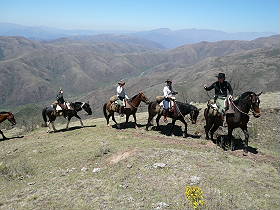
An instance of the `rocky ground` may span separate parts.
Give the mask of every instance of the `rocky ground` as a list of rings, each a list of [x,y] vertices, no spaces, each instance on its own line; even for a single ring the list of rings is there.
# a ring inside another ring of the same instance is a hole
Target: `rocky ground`
[[[279,154],[280,150],[279,137],[279,103],[280,93],[269,93],[261,96],[262,116],[257,119],[252,116],[249,125],[250,129],[250,151],[248,156],[243,156],[241,143],[235,151],[227,151],[221,148],[211,141],[205,139],[203,128],[205,122],[202,112],[196,125],[189,124],[189,133],[198,137],[194,138],[183,138],[180,122],[175,128],[175,136],[166,136],[169,126],[162,123],[160,131],[153,130],[145,132],[147,113],[138,113],[139,129],[134,129],[131,122],[127,128],[118,129],[114,126],[107,127],[104,119],[89,119],[84,122],[85,128],[79,127],[79,122],[73,122],[69,131],[64,130],[64,124],[58,124],[59,133],[47,133],[45,128],[37,128],[30,132],[23,131],[17,128],[12,129],[4,132],[10,139],[0,142],[0,209],[127,209],[193,209],[185,195],[186,186],[198,186],[204,191],[205,203],[202,209],[279,209],[280,180],[279,175]],[[237,128],[234,134],[237,142],[241,142],[243,135]],[[226,134],[226,130],[220,128],[217,133],[217,137]],[[197,105],[203,107],[206,105]]]

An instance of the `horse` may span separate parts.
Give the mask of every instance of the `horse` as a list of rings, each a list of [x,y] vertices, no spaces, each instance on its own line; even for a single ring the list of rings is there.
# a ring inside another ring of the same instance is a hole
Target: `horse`
[[[241,128],[245,136],[244,145],[244,154],[248,153],[248,144],[249,134],[247,128],[247,124],[249,121],[249,116],[248,114],[251,109],[254,117],[258,118],[261,115],[259,106],[260,102],[259,96],[263,93],[257,94],[253,92],[245,92],[239,96],[235,101],[231,101],[232,107],[234,109],[234,113],[226,114],[226,120],[228,128],[228,137],[230,141],[230,148],[233,152],[234,148],[234,138],[232,137],[232,133],[235,128]],[[204,126],[206,135],[206,139],[210,139],[208,133],[210,130],[211,140],[213,140],[213,136],[216,130],[223,124],[222,115],[213,115],[213,112],[210,111],[211,108],[208,106],[204,111],[204,116],[206,121],[206,125]],[[221,147],[224,143],[223,137],[221,141]]]
[[[150,103],[149,99],[145,96],[143,92],[141,92],[134,96],[130,99],[126,101],[126,106],[124,109],[124,113],[126,116],[126,120],[125,125],[127,124],[129,119],[130,115],[133,115],[135,126],[135,128],[138,128],[136,121],[136,113],[139,106],[141,102],[148,104]],[[120,128],[120,126],[116,121],[114,116],[114,112],[118,112],[116,111],[118,110],[114,109],[114,102],[109,101],[103,105],[103,113],[105,118],[107,122],[107,126],[109,126],[109,120],[111,116],[113,121],[114,121],[118,128]]]
[[[8,120],[13,126],[16,125],[16,121],[14,117],[13,113],[9,112],[0,112],[0,123],[1,123],[6,120]],[[1,130],[0,129],[0,134],[1,134],[3,138],[1,139],[3,140],[7,139]]]
[[[172,126],[170,131],[170,135],[172,135],[176,120],[180,120],[185,126],[184,138],[189,136],[187,132],[187,123],[185,120],[185,116],[189,114],[192,124],[196,124],[197,118],[199,114],[200,108],[199,109],[193,105],[187,103],[179,102],[174,102],[174,111],[172,112],[168,112],[167,117],[173,118],[172,119]],[[148,111],[149,115],[147,124],[146,125],[146,129],[148,132],[149,126],[153,124],[151,123],[153,119],[157,114],[156,122],[157,124],[157,129],[159,129],[159,121],[163,114],[163,107],[156,101],[150,103],[148,107]]]
[[[75,103],[70,103],[70,105],[72,108],[73,109],[64,110],[64,115],[63,115],[68,121],[66,127],[67,130],[72,117],[75,117],[79,119],[82,127],[84,127],[83,123],[80,117],[77,113],[78,112],[82,110],[83,110],[89,114],[87,115],[91,115],[92,113],[89,103],[81,102],[73,102]],[[54,122],[57,116],[62,116],[58,114],[52,104],[51,106],[45,107],[42,111],[42,115],[46,128],[47,126],[49,127],[48,131],[49,133],[51,129],[50,126],[51,123],[54,132],[57,131],[54,125]],[[48,116],[48,120],[47,118]]]

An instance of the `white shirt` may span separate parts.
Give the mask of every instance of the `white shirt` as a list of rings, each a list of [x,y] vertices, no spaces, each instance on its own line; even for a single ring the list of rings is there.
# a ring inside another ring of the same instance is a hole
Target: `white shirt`
[[[118,97],[122,97],[128,99],[129,99],[125,92],[124,88],[123,87],[119,85],[117,88],[117,95]]]
[[[166,85],[163,90],[163,94],[165,98],[172,97],[173,96],[172,93],[173,92],[171,87],[170,89],[170,87]]]

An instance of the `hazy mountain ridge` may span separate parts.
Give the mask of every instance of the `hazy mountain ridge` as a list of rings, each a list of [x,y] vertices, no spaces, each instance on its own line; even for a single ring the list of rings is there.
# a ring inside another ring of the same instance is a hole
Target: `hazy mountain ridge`
[[[195,43],[203,41],[208,41],[213,42],[223,40],[252,40],[261,37],[274,35],[277,33],[269,32],[246,32],[228,33],[223,31],[206,29],[189,29],[171,30],[167,28],[162,28],[151,30],[135,32],[128,31],[122,30],[118,31],[85,30],[70,30],[47,27],[39,26],[41,27],[33,27],[7,23],[0,23],[0,36],[23,36],[30,39],[37,40],[53,40],[61,38],[77,36],[75,37],[84,37],[96,35],[101,36],[109,36],[113,35],[118,36],[129,36],[135,39],[143,39],[157,43],[162,46],[166,48],[174,48],[182,45]]]
[[[139,47],[139,43],[92,42],[91,40],[64,40],[45,43],[35,42],[19,37],[1,37],[2,43],[7,39],[7,43],[0,48],[5,55],[0,62],[1,95],[0,104],[22,104],[42,101],[54,98],[59,87],[63,87],[66,93],[66,97],[85,94],[91,91],[84,99],[88,99],[98,107],[114,93],[117,80],[124,78],[127,80],[127,88],[130,96],[142,90],[149,96],[160,94],[166,78],[174,79],[175,84],[182,94],[177,97],[186,97],[193,100],[204,100],[206,95],[201,96],[201,87],[206,82],[210,83],[215,80],[214,75],[220,71],[226,72],[231,77],[237,70],[242,77],[236,79],[244,82],[248,82],[243,78],[254,77],[253,72],[260,74],[258,80],[253,80],[252,89],[259,85],[264,90],[280,90],[277,81],[279,74],[279,35],[266,38],[262,38],[251,41],[237,41],[203,42],[190,45],[186,45],[170,50],[153,50],[144,46]],[[248,77],[244,77],[245,71],[249,72]],[[265,61],[263,65],[259,65],[261,60]],[[267,80],[268,75],[273,79]],[[252,65],[248,69],[245,65]],[[270,64],[274,68],[267,68]]]

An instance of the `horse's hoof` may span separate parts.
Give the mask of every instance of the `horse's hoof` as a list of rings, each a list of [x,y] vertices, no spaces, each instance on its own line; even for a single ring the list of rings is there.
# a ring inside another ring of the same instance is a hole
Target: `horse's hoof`
[[[107,127],[110,127],[109,123],[108,125],[107,123]]]

